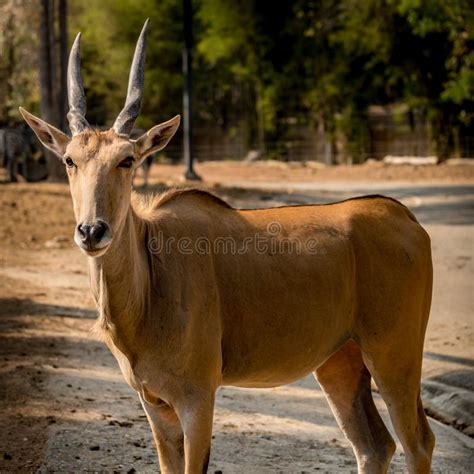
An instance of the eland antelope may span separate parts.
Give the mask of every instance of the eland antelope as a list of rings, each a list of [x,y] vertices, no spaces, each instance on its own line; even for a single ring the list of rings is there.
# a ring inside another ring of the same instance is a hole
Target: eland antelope
[[[312,372],[321,385],[339,425],[352,445],[360,473],[386,472],[396,446],[376,409],[371,392],[372,377],[385,401],[411,473],[429,473],[434,440],[419,395],[424,336],[430,310],[432,287],[432,263],[429,237],[411,212],[396,200],[379,196],[369,196],[326,205],[291,206],[256,210],[238,210],[203,190],[175,190],[144,200],[131,191],[133,172],[149,155],[165,147],[179,126],[179,116],[156,126],[137,139],[129,138],[142,101],[146,23],[138,40],[130,72],[127,100],[110,131],[92,130],[85,117],[85,96],[80,75],[79,34],[73,43],[68,66],[69,136],[21,108],[21,113],[41,142],[64,162],[68,174],[77,225],[73,239],[88,258],[92,291],[99,311],[97,329],[116,358],[126,381],[138,394],[151,426],[163,473],[205,473],[209,460],[216,389],[223,386],[268,388],[290,383]]]

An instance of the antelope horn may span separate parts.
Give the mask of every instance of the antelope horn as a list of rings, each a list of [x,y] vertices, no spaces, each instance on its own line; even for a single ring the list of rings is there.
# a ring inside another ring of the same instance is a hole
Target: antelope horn
[[[149,19],[147,19],[143,27],[137,42],[133,59],[130,71],[127,95],[125,105],[115,121],[113,128],[116,134],[129,136],[133,129],[134,123],[139,115],[143,93],[145,53],[146,45],[146,35]]]
[[[69,109],[67,116],[69,123],[69,127],[73,136],[78,135],[86,129],[91,128],[85,117],[86,107],[86,101],[80,71],[80,39],[81,33],[78,33],[71,49],[68,63],[67,78],[67,82]]]

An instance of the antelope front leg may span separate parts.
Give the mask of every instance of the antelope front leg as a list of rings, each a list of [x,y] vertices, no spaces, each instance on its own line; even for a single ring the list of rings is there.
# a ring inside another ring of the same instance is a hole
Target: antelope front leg
[[[179,403],[176,408],[180,419],[184,435],[185,470],[185,474],[201,474],[207,472],[210,454],[215,393],[210,393],[202,394],[186,398]]]
[[[140,394],[140,400],[147,416],[158,452],[160,467],[162,473],[167,474],[182,474],[184,471],[184,438],[183,433],[179,419],[172,407],[161,401],[157,401],[157,403],[146,402]]]

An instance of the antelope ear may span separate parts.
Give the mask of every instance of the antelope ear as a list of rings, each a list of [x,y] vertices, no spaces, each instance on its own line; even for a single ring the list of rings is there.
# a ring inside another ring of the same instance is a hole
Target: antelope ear
[[[141,161],[149,155],[158,151],[164,148],[172,138],[179,126],[180,122],[180,114],[170,120],[161,124],[155,126],[139,138],[134,141],[136,148],[139,161]]]
[[[24,119],[34,132],[43,145],[54,153],[59,157],[62,158],[65,153],[67,145],[70,141],[70,137],[58,129],[33,115],[21,107],[20,106],[19,110]]]

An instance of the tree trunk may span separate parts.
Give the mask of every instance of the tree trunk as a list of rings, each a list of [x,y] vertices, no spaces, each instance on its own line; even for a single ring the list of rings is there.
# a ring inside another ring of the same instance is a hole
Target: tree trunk
[[[0,63],[0,78],[1,82],[0,87],[0,97],[4,97],[4,100],[0,100],[0,124],[6,126],[11,125],[11,110],[13,103],[13,78],[15,70],[15,62],[14,23],[14,15],[9,12],[3,33],[4,39],[2,58],[2,63]]]
[[[441,164],[445,162],[449,157],[450,153],[450,146],[449,142],[450,134],[449,118],[448,118],[445,113],[442,109],[435,111],[431,126],[434,139],[435,146],[437,158],[437,164]]]
[[[66,92],[63,82],[61,71],[65,69],[65,58],[60,54],[56,39],[55,5],[58,4],[53,0],[41,0],[40,39],[39,69],[40,83],[40,105],[42,118],[59,129],[63,128],[65,103],[64,96]],[[48,165],[48,180],[53,181],[66,181],[66,175],[63,164],[53,153],[45,151]],[[59,43],[68,39],[61,36],[66,34],[66,4],[66,0],[61,0],[59,4]]]
[[[50,12],[51,4],[51,0],[41,0],[40,36],[39,68],[40,90],[40,107],[42,118],[48,121],[52,121],[52,99],[51,95],[52,89],[52,84],[51,72],[52,72],[50,55],[51,51],[50,44],[50,30],[52,26],[50,22],[51,18]]]
[[[58,10],[59,30],[58,46],[59,50],[58,73],[59,78],[57,92],[57,97],[59,117],[58,125],[61,130],[66,131],[67,123],[66,119],[67,109],[67,73],[68,51],[67,16],[67,0],[59,0]]]

